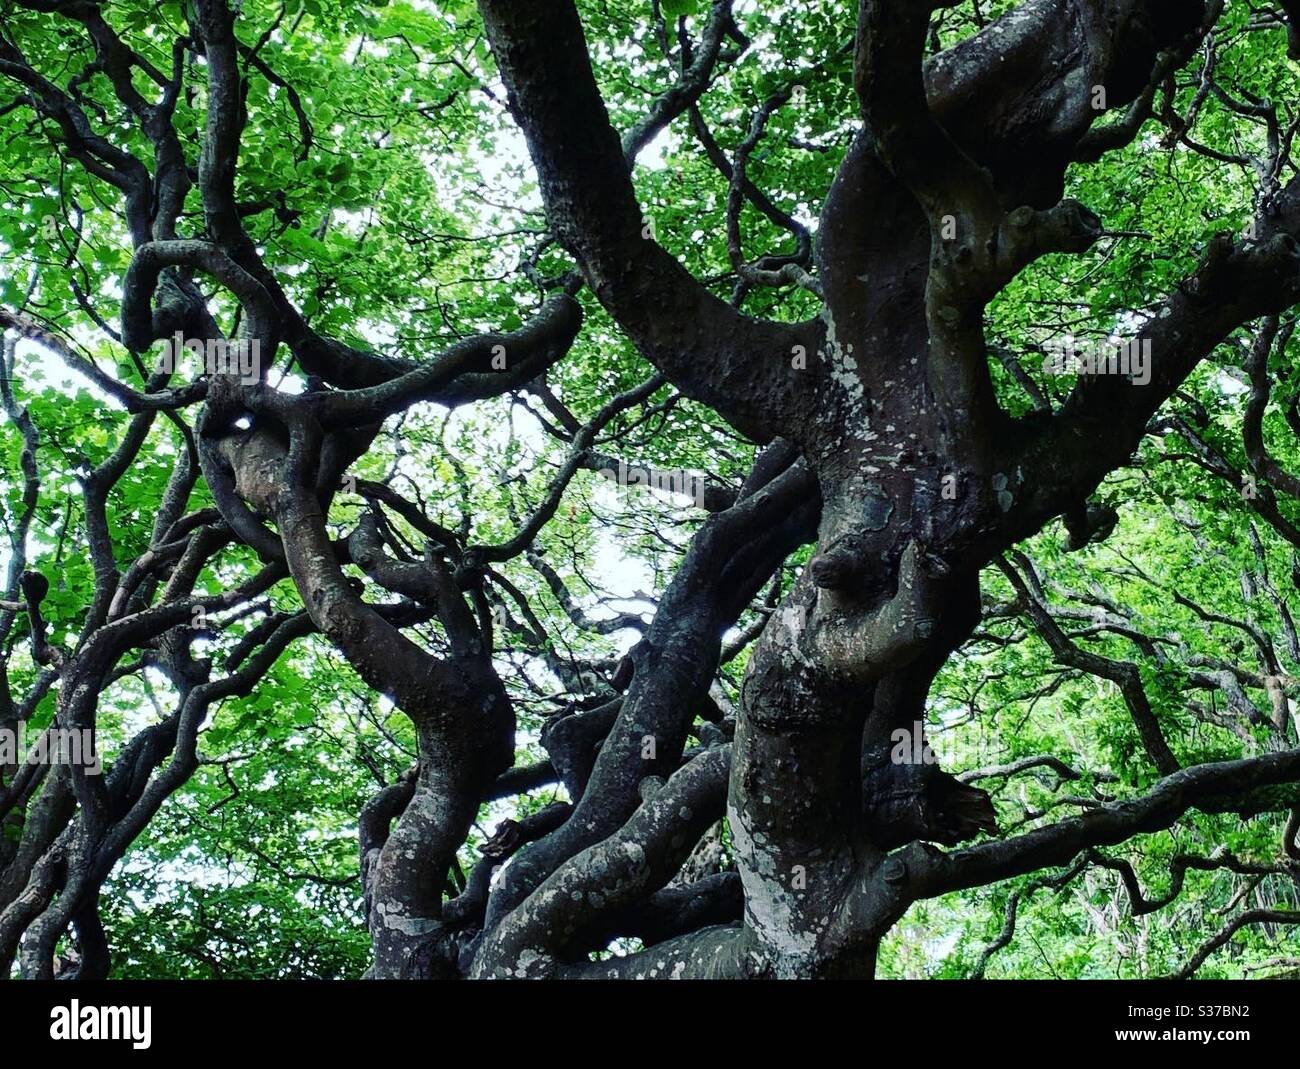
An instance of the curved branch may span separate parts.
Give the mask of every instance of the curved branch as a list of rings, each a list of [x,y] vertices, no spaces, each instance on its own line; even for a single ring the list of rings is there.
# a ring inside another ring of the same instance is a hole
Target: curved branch
[[[1187,979],[1193,976],[1215,951],[1228,943],[1236,933],[1246,926],[1254,924],[1270,924],[1293,925],[1300,924],[1300,911],[1292,911],[1269,909],[1252,909],[1244,912],[1235,917],[1198,949],[1184,966],[1170,975],[1169,979]]]
[[[1028,873],[1048,866],[1065,864],[1084,848],[1119,844],[1139,834],[1164,830],[1193,807],[1211,811],[1252,812],[1264,804],[1251,799],[1257,789],[1300,781],[1300,748],[1253,758],[1189,766],[1159,781],[1151,791],[1134,799],[1096,807],[1073,819],[1046,826],[1005,841],[991,842],[947,853],[926,845],[912,844],[893,855],[906,867],[906,892],[910,899],[927,898]]]
[[[537,888],[536,892],[488,935],[475,960],[473,977],[530,977],[547,975],[581,929],[666,885],[700,837],[723,811],[730,757],[729,745],[706,751],[688,763],[651,796],[615,834],[567,860]]]
[[[528,143],[552,229],[562,245],[576,256],[593,291],[647,358],[688,395],[709,405],[756,441],[766,441],[796,423],[814,401],[808,377],[790,373],[789,354],[796,343],[813,349],[818,326],[795,327],[759,322],[742,316],[710,293],[656,242],[634,194],[624,154],[592,74],[585,36],[572,0],[542,0],[525,6],[504,0],[480,0],[479,6],[499,69],[508,89],[511,109]]]

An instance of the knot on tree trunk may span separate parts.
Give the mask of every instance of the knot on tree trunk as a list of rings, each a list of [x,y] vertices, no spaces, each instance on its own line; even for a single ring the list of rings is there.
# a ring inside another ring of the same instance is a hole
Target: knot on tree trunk
[[[983,834],[998,835],[999,828],[991,799],[987,792],[963,783],[931,761],[895,761],[887,757],[867,770],[863,783],[863,812],[871,839],[880,849],[890,849],[918,840],[953,846]]]

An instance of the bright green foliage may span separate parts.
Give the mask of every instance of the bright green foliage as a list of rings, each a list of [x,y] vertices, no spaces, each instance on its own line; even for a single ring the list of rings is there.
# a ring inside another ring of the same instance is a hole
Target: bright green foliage
[[[547,236],[539,195],[471,2],[244,2],[237,31],[274,76],[252,69],[236,196],[254,207],[244,222],[305,317],[323,333],[417,359],[477,330],[517,328],[542,301],[523,264],[551,277],[569,265]],[[101,896],[118,976],[359,976],[368,963],[354,838],[358,808],[411,762],[411,727],[321,642],[297,642],[250,697],[220,704],[201,738],[202,767],[167,804],[114,873]],[[1174,599],[1265,632],[1293,676],[1279,606],[1295,602],[1296,556],[1231,482],[1201,468],[1178,433],[1153,438],[1101,488],[1121,517],[1109,541],[1070,555],[1055,524],[1026,545],[1054,608],[1125,612],[1127,627],[1159,645],[1163,661],[1112,628],[1082,634],[1086,649],[1136,663],[1176,756],[1187,763],[1234,757],[1269,744],[1263,730],[1224,716],[1223,698],[1189,686],[1188,668],[1202,658],[1258,667],[1249,636]],[[1163,141],[1154,122],[1131,146],[1071,172],[1068,193],[1092,207],[1112,233],[1085,256],[1046,258],[1010,285],[989,311],[989,343],[1015,354],[1056,400],[1073,383],[1037,374],[1038,347],[1064,331],[1102,337],[1169,292],[1217,230],[1239,230],[1250,216],[1256,176]],[[1083,774],[1069,783],[1047,770],[990,782],[1004,832],[1078,811],[1066,799],[1136,793],[1155,779],[1115,686],[1061,667],[1022,617],[992,614],[942,676],[930,700],[930,731],[951,772],[1052,753]],[[13,86],[0,83],[0,305],[38,314],[105,368],[129,363],[72,295],[79,291],[104,322],[114,325],[129,249],[116,192],[46,146],[58,130],[15,108]],[[740,25],[756,46],[726,68],[701,104],[705,120],[728,156],[746,132],[752,111],[777,88],[798,85],[793,103],[776,111],[748,175],[780,207],[811,227],[856,122],[845,4],[740,4]],[[1300,890],[1289,878],[1192,871],[1173,905],[1136,919],[1116,872],[1094,867],[1061,888],[1040,888],[1021,903],[1014,941],[989,959],[988,976],[1148,977],[1176,970],[1241,901],[1295,909]],[[453,529],[470,515],[478,543],[507,538],[544,492],[565,447],[542,434],[525,398],[499,398],[448,414],[425,407],[394,421],[354,473],[425,494],[429,515]],[[18,392],[40,431],[41,497],[30,541],[30,565],[55,580],[44,608],[56,644],[75,637],[94,585],[81,537],[78,472],[103,460],[122,438],[128,417],[33,346],[21,346]],[[606,595],[661,594],[699,514],[648,495],[633,497],[581,472],[537,546],[587,607]],[[695,144],[684,117],[642,154],[635,185],[659,241],[726,295],[725,182]],[[1002,926],[1008,897],[1047,873],[914,906],[881,949],[883,976],[969,976]],[[626,130],[673,76],[648,2],[590,2],[580,5],[614,126]],[[755,450],[711,413],[664,387],[632,436],[640,460],[704,471],[733,485],[748,469]],[[1283,818],[1273,813],[1248,821],[1196,813],[1173,829],[1110,851],[1132,862],[1149,898],[1167,888],[1172,855],[1227,849],[1242,859],[1275,859]],[[581,338],[548,381],[582,420],[649,369],[586,292]],[[121,109],[77,28],[5,4],[6,28],[34,65],[61,84],[80,77],[87,111],[120,120]],[[1245,330],[1194,375],[1171,408],[1196,415],[1205,438],[1241,470]],[[124,557],[147,548],[154,510],[183,438],[163,419],[108,503],[115,540]],[[1216,76],[1240,98],[1289,99],[1300,71],[1273,33],[1232,35],[1253,13],[1232,4]],[[543,618],[556,653],[613,662],[629,643],[577,628],[535,570],[516,560],[502,567]],[[120,0],[105,8],[118,33],[164,72],[186,17],[182,3]],[[103,696],[98,721],[108,757],[171,700],[147,672],[123,677]],[[1251,926],[1203,967],[1200,976],[1268,974],[1296,966],[1295,933]],[[508,642],[499,662],[521,718],[521,744],[535,760],[547,688]],[[1218,152],[1249,152],[1263,135],[1212,98],[1204,102],[1193,136]],[[0,422],[0,515],[20,512],[19,434]],[[797,320],[816,310],[811,294],[757,290],[745,310]],[[198,78],[175,114],[190,164],[196,166],[206,100]],[[747,205],[741,219],[747,255],[786,250],[791,239]],[[484,808],[472,847],[490,836],[497,821],[563,796],[553,788]],[[1266,442],[1283,467],[1300,471],[1300,450],[1276,403],[1265,416]],[[1300,390],[1300,340],[1274,356],[1275,399]],[[657,7],[695,31],[708,6],[699,0],[659,0]],[[111,123],[118,144],[148,160],[153,150],[131,124]],[[1011,601],[1011,587],[995,568],[984,576],[989,608]],[[1030,399],[995,365],[1005,406],[1021,414]],[[340,495],[331,518],[342,535],[358,515],[358,499]],[[941,33],[944,44],[971,31],[966,3]],[[1183,114],[1197,88],[1195,60],[1173,98]],[[10,668],[15,690],[31,685],[36,668],[20,655]],[[744,653],[723,669],[733,696],[745,664]],[[248,553],[223,581],[234,587],[256,564]],[[289,583],[274,596],[297,607]],[[53,714],[48,695],[34,723]],[[1261,710],[1269,696],[1246,687]]]

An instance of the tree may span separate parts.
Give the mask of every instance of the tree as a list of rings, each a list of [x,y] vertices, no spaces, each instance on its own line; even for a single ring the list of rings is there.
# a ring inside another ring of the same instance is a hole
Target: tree
[[[1195,972],[1224,946],[1253,948],[1237,969],[1294,967],[1268,948],[1300,915],[1300,748],[1294,711],[1300,651],[1288,598],[1300,579],[1295,314],[1300,297],[1300,186],[1293,177],[1300,6],[1201,0],[859,1],[855,19],[839,5],[516,3],[8,0],[0,10],[3,230],[6,588],[0,606],[0,727],[48,740],[97,739],[104,762],[7,758],[0,768],[0,963],[29,977],[84,976],[136,971],[337,974],[363,952],[373,977],[845,977],[933,970],[890,943],[891,932],[961,930],[949,970],[982,975],[1047,889],[1073,894],[1074,915],[1124,887],[1130,926],[1192,892],[1230,915],[1163,929],[1128,970]],[[240,858],[238,877],[156,895],[163,862],[201,874]],[[155,959],[132,910],[170,924],[180,950]],[[370,947],[345,949],[352,910]],[[239,936],[250,903],[270,919]]]

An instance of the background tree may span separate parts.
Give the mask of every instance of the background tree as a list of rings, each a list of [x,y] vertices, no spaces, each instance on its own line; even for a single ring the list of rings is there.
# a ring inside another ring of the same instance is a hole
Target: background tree
[[[1289,600],[1300,580],[1300,417],[1293,307],[1300,301],[1296,5],[1159,0],[801,3],[415,3],[9,0],[0,5],[0,310],[5,589],[0,604],[0,727],[96,731],[107,768],[9,761],[0,771],[0,964],[23,975],[711,976],[1272,974],[1294,969],[1300,862],[1300,645]],[[1149,375],[1045,373],[1042,352],[1068,338],[1150,351]],[[191,356],[159,361],[175,338],[258,357],[255,375]]]

